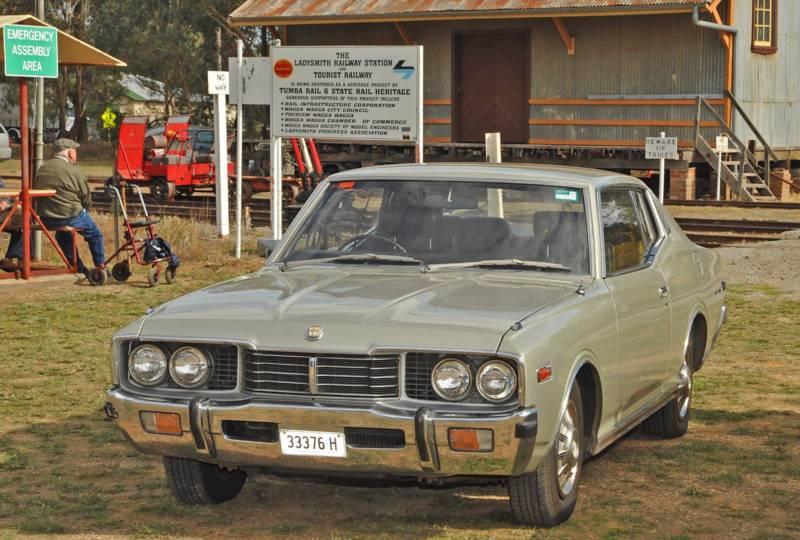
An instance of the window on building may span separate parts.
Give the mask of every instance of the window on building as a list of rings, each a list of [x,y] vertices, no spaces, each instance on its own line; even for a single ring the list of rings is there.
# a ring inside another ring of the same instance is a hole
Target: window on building
[[[777,0],[753,0],[752,27],[752,51],[761,54],[771,54],[777,51]]]

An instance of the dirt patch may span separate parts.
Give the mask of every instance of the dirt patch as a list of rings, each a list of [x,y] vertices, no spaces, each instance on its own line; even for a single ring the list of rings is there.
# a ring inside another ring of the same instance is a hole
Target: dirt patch
[[[795,300],[800,300],[800,241],[800,232],[793,231],[784,234],[784,240],[718,248],[715,250],[723,260],[725,277],[729,283],[734,283],[752,285],[757,287],[766,286],[774,287]]]

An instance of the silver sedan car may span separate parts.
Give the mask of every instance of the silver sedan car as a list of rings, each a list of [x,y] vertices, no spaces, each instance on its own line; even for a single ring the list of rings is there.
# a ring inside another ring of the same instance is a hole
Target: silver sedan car
[[[166,475],[175,497],[187,504],[219,503],[237,496],[250,473],[415,479],[426,486],[500,481],[508,486],[512,514],[524,524],[555,525],[569,518],[576,503],[583,462],[641,424],[657,437],[679,437],[688,430],[694,373],[702,367],[726,318],[725,287],[717,254],[693,244],[640,180],[604,171],[544,166],[442,164],[375,167],[335,174],[318,187],[280,243],[274,244],[264,269],[169,301],[115,334],[111,351],[113,383],[106,408],[138,450],[163,456]]]

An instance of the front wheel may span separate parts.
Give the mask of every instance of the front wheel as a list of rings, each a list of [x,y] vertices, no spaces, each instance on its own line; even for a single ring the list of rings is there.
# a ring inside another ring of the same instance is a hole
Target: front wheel
[[[181,503],[189,505],[206,505],[223,503],[234,498],[239,494],[247,479],[247,474],[240,470],[226,470],[215,465],[182,458],[164,457],[164,464],[165,473],[172,494]]]
[[[543,526],[555,526],[567,520],[573,512],[576,504],[584,451],[583,417],[581,397],[579,388],[576,383],[571,389],[567,405],[560,419],[556,439],[536,471],[516,477],[508,478],[508,489],[512,511],[516,520],[526,525]]]

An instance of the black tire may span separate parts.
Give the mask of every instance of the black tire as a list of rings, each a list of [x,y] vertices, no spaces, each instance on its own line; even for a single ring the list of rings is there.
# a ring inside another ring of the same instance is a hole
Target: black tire
[[[107,271],[103,268],[95,268],[88,271],[86,274],[87,279],[92,286],[102,286],[106,284],[108,276]]]
[[[148,282],[151,287],[155,287],[159,283],[160,273],[160,269],[156,266],[151,266],[148,270],[147,278]]]
[[[508,479],[508,489],[512,511],[516,520],[526,525],[551,527],[564,522],[572,515],[576,504],[584,454],[583,412],[579,386],[575,383],[570,392],[567,407],[559,420],[559,436],[543,459],[536,471]],[[574,468],[571,473],[566,475],[564,483],[559,482],[558,474],[559,445],[565,445],[570,451],[562,453],[563,459],[571,461],[569,466]],[[562,436],[562,426],[568,414],[573,430]]]
[[[132,274],[128,260],[117,263],[112,267],[111,274],[114,279],[119,282],[125,282]]]
[[[693,382],[693,374],[691,366],[693,366],[694,332],[690,335],[684,359],[679,376],[682,385],[679,394],[661,409],[645,420],[642,426],[645,433],[652,436],[665,439],[678,438],[687,433],[690,419]]]
[[[247,479],[247,475],[244,471],[238,470],[229,471],[214,465],[182,458],[165,457],[163,461],[166,477],[172,494],[180,502],[187,505],[203,505],[218,504],[231,500],[239,494]]]
[[[173,284],[177,278],[176,273],[178,269],[172,266],[169,266],[165,269],[164,274],[165,280],[167,284]]]

